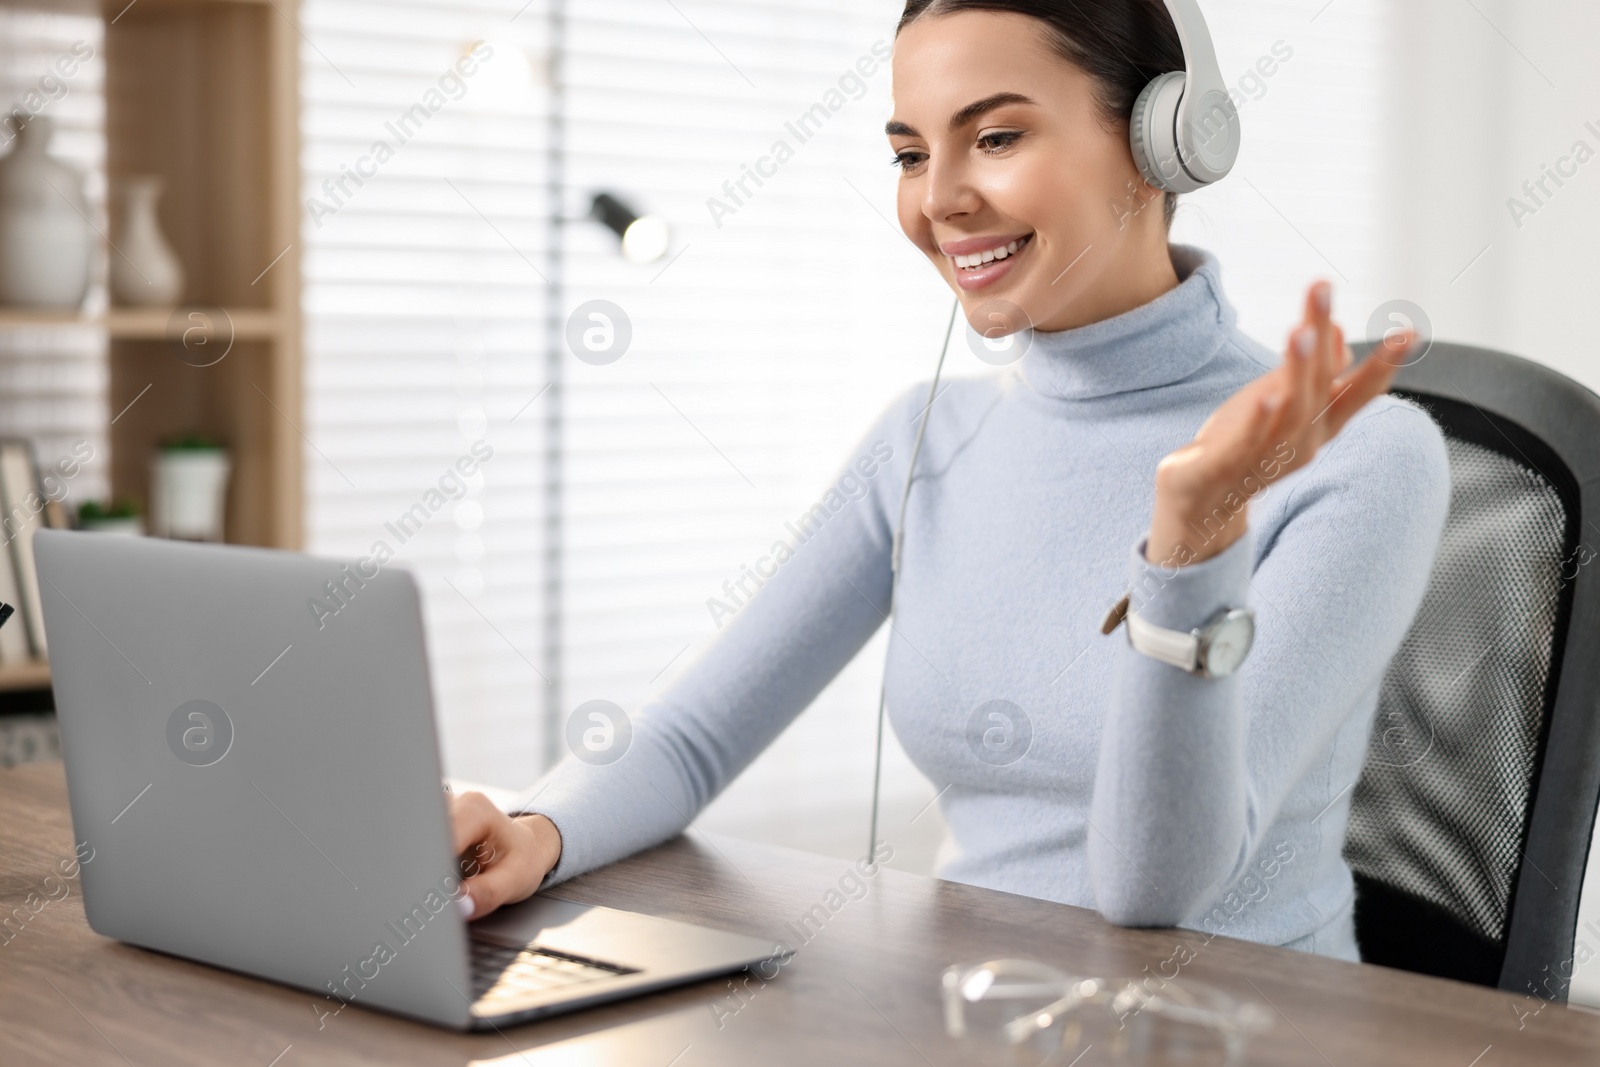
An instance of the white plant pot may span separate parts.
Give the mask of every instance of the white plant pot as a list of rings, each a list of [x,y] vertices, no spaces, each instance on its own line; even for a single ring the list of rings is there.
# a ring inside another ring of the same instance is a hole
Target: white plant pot
[[[123,179],[117,187],[120,202],[119,225],[112,241],[109,280],[112,296],[116,305],[135,307],[165,307],[177,304],[182,297],[185,279],[181,263],[160,229],[157,208],[164,184],[161,178],[140,176]]]
[[[152,463],[150,505],[151,532],[157,536],[181,539],[219,542],[223,540],[227,482],[231,466],[228,453],[220,449],[184,449],[158,452]]]
[[[46,151],[53,131],[50,117],[40,115],[29,120],[17,134],[12,152],[0,160],[0,304],[42,308],[77,309],[83,302],[89,285],[95,238],[81,174],[49,156]]]
[[[144,532],[143,520],[138,516],[80,520],[80,530],[125,536],[141,536]]]

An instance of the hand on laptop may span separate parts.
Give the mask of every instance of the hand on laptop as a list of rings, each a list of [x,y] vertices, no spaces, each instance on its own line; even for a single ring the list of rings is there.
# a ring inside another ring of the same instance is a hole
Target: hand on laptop
[[[467,918],[480,918],[502,906],[522,901],[534,893],[561,856],[561,835],[553,822],[543,815],[526,815],[513,820],[481,793],[469,792],[448,797],[455,849],[462,862],[467,905],[462,906]]]

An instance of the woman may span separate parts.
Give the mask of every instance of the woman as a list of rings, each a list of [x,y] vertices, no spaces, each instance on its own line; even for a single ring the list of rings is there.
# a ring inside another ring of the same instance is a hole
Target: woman
[[[1282,360],[1238,332],[1212,257],[1166,240],[1174,202],[1140,178],[1126,131],[1135,96],[1153,76],[1185,66],[1175,27],[1158,0],[1060,4],[1019,0],[911,0],[899,28],[893,63],[895,111],[887,129],[899,168],[899,224],[955,291],[970,323],[985,331],[993,308],[1014,305],[1037,328],[1026,355],[998,376],[952,383],[934,404],[910,502],[886,676],[891,721],[911,759],[938,785],[950,835],[940,859],[942,877],[1089,907],[1119,925],[1179,925],[1353,959],[1352,877],[1340,854],[1352,786],[1361,770],[1381,679],[1421,600],[1449,504],[1443,438],[1423,411],[1384,395],[1412,336],[1353,369],[1324,284],[1314,285]],[[704,657],[642,714],[626,757],[603,768],[569,760],[550,774],[529,815],[512,821],[472,794],[453,800],[457,844],[494,857],[468,884],[476,915],[675,835],[791,721],[879,628],[889,610],[891,541],[925,391],[913,389],[892,406],[848,460],[893,450],[864,497],[831,516],[720,633]],[[1255,610],[1255,647],[1236,676],[1205,677],[1159,661],[1102,632],[1108,609],[1130,588],[1135,620],[1187,633],[1232,608]]]

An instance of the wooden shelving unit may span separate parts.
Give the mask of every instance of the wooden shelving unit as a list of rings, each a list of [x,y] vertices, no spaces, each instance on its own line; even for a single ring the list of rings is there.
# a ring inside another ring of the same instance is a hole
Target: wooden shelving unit
[[[173,335],[173,321],[188,323],[187,313],[209,314],[214,310],[196,305],[169,309],[153,308],[114,308],[101,315],[88,315],[71,312],[0,307],[0,329],[17,328],[49,328],[65,326],[93,327],[106,330],[112,339],[182,341]],[[226,310],[236,340],[275,340],[284,325],[284,318],[270,309],[234,308]]]
[[[7,7],[62,13],[99,13],[104,20],[106,170],[112,188],[123,175],[159,175],[166,183],[159,214],[162,229],[183,262],[187,280],[183,309],[114,309],[99,315],[0,308],[0,330],[87,326],[106,330],[110,365],[107,411],[112,496],[146,502],[151,451],[166,438],[195,431],[226,442],[234,460],[225,525],[229,542],[297,549],[302,543],[298,75],[298,0],[53,0],[0,0]],[[0,667],[0,691],[48,685],[48,666],[41,663]],[[217,332],[203,359],[182,344],[192,308]]]
[[[111,432],[113,494],[145,499],[149,455],[159,440],[195,430],[228,442],[235,462],[226,521],[230,542],[292,548],[301,544],[301,415],[300,330],[297,3],[280,0],[165,0],[122,8],[123,0],[106,0],[120,12],[106,29],[107,167],[113,184],[120,175],[154,174],[166,179],[161,221],[189,276],[187,302],[222,309],[233,326],[232,347],[220,362],[201,367],[185,357],[169,312],[110,313],[110,413],[121,413]]]
[[[50,671],[48,663],[41,661],[27,663],[0,665],[0,693],[31,690],[48,688],[50,684]]]

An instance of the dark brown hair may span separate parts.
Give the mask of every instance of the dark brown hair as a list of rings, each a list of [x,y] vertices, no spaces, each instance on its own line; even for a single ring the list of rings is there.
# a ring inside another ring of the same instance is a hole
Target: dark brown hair
[[[1151,80],[1164,73],[1185,70],[1184,54],[1177,30],[1162,0],[908,0],[896,32],[921,18],[974,10],[1021,14],[1040,21],[1051,46],[1063,58],[1092,77],[1097,87],[1097,103],[1108,129],[1126,132],[1136,99]],[[1176,194],[1166,193],[1164,209],[1168,226],[1178,204]]]

